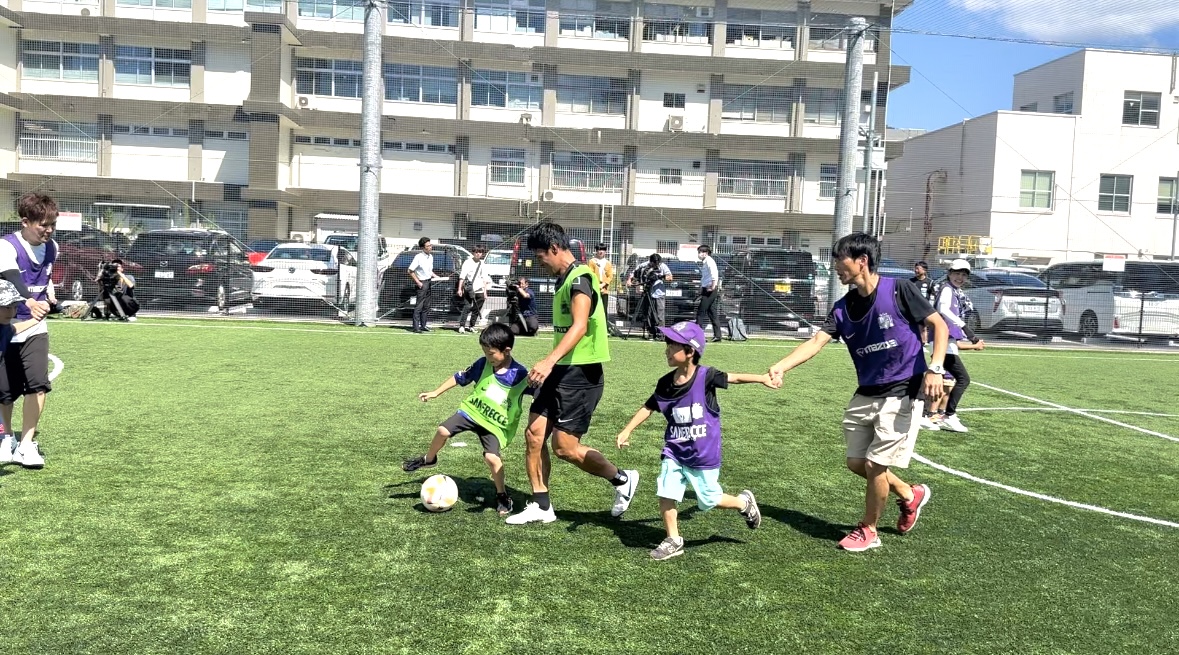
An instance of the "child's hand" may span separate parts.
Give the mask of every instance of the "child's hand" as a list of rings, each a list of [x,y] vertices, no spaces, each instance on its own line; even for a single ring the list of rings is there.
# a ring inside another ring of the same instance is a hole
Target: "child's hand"
[[[784,375],[784,368],[776,364],[769,369],[767,376],[771,382],[766,386],[776,389],[780,388],[782,384]]]
[[[617,435],[616,442],[617,449],[621,449],[630,445],[629,441],[631,433],[630,431],[624,430]]]
[[[769,389],[777,389],[781,387],[782,381],[781,376],[776,379],[768,373],[760,377],[759,382]]]
[[[984,340],[980,339],[978,339],[978,340],[975,344],[975,349],[980,351],[985,349],[985,344]]]
[[[426,402],[433,399],[438,395],[433,392],[425,392],[419,394],[418,397],[421,402]]]

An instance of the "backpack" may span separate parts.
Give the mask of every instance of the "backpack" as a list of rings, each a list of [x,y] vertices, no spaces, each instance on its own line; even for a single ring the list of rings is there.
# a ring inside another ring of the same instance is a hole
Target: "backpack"
[[[730,340],[736,342],[742,342],[748,340],[748,332],[744,321],[738,317],[728,319],[728,325]]]

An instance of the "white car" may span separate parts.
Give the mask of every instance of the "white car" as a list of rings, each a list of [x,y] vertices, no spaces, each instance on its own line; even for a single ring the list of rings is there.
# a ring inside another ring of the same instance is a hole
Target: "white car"
[[[974,312],[967,315],[966,321],[974,331],[1002,331],[1013,330],[1037,333],[1058,334],[1064,330],[1063,320],[1066,309],[1059,291],[1048,289],[1044,283],[1036,277],[1023,273],[992,269],[984,269],[971,272],[966,292],[974,306]]]
[[[324,245],[340,246],[347,250],[355,257],[358,252],[358,235],[350,233],[335,233],[326,236],[323,241]],[[394,254],[390,252],[386,238],[379,235],[377,239],[378,253],[378,280],[393,263]]]
[[[494,291],[504,291],[506,287],[506,283],[510,272],[510,266],[512,254],[512,250],[491,250],[485,256],[483,261],[484,271],[490,276],[492,281],[490,290]]]
[[[346,249],[334,245],[287,243],[276,246],[262,261],[250,267],[254,270],[253,302],[256,307],[293,301],[317,301],[348,308],[355,302],[357,269],[354,256]]]

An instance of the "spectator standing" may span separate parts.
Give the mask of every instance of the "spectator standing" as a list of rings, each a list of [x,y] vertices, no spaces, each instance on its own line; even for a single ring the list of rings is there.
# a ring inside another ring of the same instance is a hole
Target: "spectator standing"
[[[701,276],[699,296],[700,302],[697,312],[696,321],[697,325],[704,326],[706,317],[711,323],[713,332],[713,342],[718,342],[722,340],[722,334],[719,297],[720,279],[717,264],[711,256],[711,248],[707,245],[702,245],[697,248],[700,262],[700,272]]]
[[[476,246],[471,257],[462,265],[458,287],[456,292],[457,296],[463,299],[463,306],[459,318],[458,333],[466,332],[473,333],[475,325],[480,318],[491,282],[490,276],[483,267],[483,261],[487,251],[486,246]],[[470,317],[468,326],[467,321],[468,314]]]
[[[413,259],[409,267],[409,273],[417,288],[416,303],[412,318],[412,331],[416,333],[429,332],[427,324],[431,299],[431,288],[435,276],[434,272],[433,245],[428,237],[423,237],[418,241],[421,251]]]

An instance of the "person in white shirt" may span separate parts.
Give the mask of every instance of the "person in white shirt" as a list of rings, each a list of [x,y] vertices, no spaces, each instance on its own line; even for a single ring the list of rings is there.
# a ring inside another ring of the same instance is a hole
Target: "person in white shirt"
[[[429,237],[422,237],[419,241],[420,252],[413,258],[409,267],[409,273],[417,288],[417,296],[412,318],[412,331],[416,333],[429,332],[427,324],[432,294],[431,289],[434,278],[433,246]]]
[[[460,277],[456,294],[463,299],[464,303],[459,318],[458,333],[474,333],[474,327],[481,316],[482,310],[491,282],[490,276],[482,265],[487,249],[483,246],[476,246],[471,257],[463,263],[460,273]],[[467,320],[470,315],[469,326]]]
[[[715,261],[711,256],[711,248],[707,245],[700,245],[698,249],[698,256],[701,262],[700,267],[701,278],[700,285],[700,301],[695,322],[703,328],[706,318],[711,322],[714,335],[712,341],[717,342],[722,341],[722,334],[719,297],[719,272]]]

